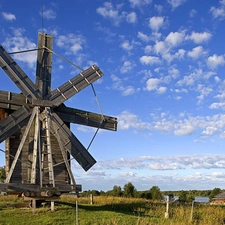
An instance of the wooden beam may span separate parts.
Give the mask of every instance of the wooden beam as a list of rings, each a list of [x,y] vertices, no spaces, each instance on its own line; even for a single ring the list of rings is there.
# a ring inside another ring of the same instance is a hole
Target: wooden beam
[[[51,50],[52,50],[53,41],[53,37],[50,35],[43,33],[38,33],[38,50],[39,48],[37,55],[36,75],[36,84],[39,88],[41,92],[42,97],[46,96],[50,91],[51,89],[51,81],[52,63],[52,53],[46,50],[48,49],[44,48],[46,47]]]

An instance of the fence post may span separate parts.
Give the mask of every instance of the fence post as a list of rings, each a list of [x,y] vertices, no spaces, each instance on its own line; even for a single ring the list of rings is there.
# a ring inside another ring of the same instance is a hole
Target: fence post
[[[76,199],[76,225],[78,225],[78,203]]]
[[[194,203],[194,199],[192,202],[191,213],[190,218],[191,222],[193,219],[193,215]]]
[[[166,208],[165,217],[165,218],[169,218],[169,196],[167,196]]]
[[[94,204],[93,198],[93,194],[90,194],[90,203],[91,205]]]

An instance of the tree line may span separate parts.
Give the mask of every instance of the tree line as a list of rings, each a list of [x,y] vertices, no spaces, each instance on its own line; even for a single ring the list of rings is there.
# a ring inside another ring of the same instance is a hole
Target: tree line
[[[120,197],[137,198],[141,198],[149,200],[163,200],[164,195],[165,196],[170,196],[171,198],[175,196],[179,196],[179,201],[182,202],[190,202],[194,200],[196,196],[210,197],[208,198],[211,199],[225,190],[219,188],[215,188],[212,190],[191,190],[185,191],[187,190],[171,191],[161,191],[159,187],[157,186],[152,186],[149,190],[141,191],[137,191],[137,190],[131,182],[126,183],[122,189],[121,186],[114,185],[112,190],[106,191],[107,192],[102,191],[94,190],[83,191],[80,195],[82,197],[87,197],[91,194],[95,196],[109,196]]]

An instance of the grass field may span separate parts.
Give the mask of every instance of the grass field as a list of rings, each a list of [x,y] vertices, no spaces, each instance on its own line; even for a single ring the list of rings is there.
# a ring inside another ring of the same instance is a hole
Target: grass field
[[[32,209],[28,207],[28,203],[14,196],[0,196],[0,224],[3,225],[51,225],[61,225],[72,224],[76,225],[76,200],[78,203],[78,221],[79,225],[153,225],[158,224],[162,225],[166,224],[183,225],[193,224],[204,225],[217,225],[225,224],[225,207],[202,204],[195,204],[193,212],[193,221],[190,220],[191,214],[191,204],[170,204],[169,219],[165,218],[166,203],[162,202],[153,202],[140,199],[134,199],[110,197],[95,197],[93,206],[89,204],[89,198],[77,198],[74,196],[61,196],[60,200],[55,202],[55,211],[52,212],[49,205],[36,209],[36,213],[32,214]]]

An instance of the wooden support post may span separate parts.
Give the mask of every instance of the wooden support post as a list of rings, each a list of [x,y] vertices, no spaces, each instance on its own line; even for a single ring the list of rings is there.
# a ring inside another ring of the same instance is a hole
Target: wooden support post
[[[166,208],[165,217],[165,218],[169,218],[169,196],[167,196]]]
[[[54,201],[51,201],[51,210],[52,212],[55,211],[55,207],[53,206],[55,206]]]
[[[32,212],[35,213],[36,211],[36,199],[32,199]]]
[[[93,194],[90,194],[90,203],[91,205],[94,204],[93,199]]]

